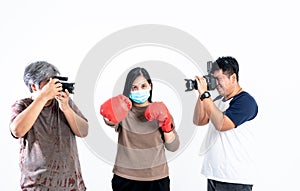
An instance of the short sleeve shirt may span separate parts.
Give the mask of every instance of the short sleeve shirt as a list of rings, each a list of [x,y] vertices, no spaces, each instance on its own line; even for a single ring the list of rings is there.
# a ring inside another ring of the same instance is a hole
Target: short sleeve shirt
[[[232,120],[236,128],[225,131],[218,131],[210,120],[208,130],[200,149],[201,154],[205,154],[203,160],[201,173],[207,177],[207,178],[223,182],[243,184],[254,184],[256,176],[255,157],[255,124],[253,119],[255,118],[258,112],[258,107],[253,97],[248,92],[242,92],[228,100],[224,100],[221,96],[214,100],[215,105],[228,117]]]
[[[253,119],[257,115],[258,109],[257,104],[253,97],[246,92],[241,92],[241,93],[233,97],[229,104],[229,108],[224,112],[225,115],[231,119],[234,123],[236,127],[240,125],[246,121],[249,121]]]
[[[81,171],[80,166],[75,136],[70,127],[64,115],[60,109],[57,101],[54,98],[50,106],[44,107],[30,130],[26,133],[24,137],[20,138],[20,160],[21,178],[20,182],[22,190],[31,191],[42,191],[46,190],[55,191],[65,190],[82,191],[86,190]],[[12,114],[11,121],[13,121],[17,115],[32,103],[31,99],[28,98],[17,101],[12,107]],[[85,118],[71,99],[69,99],[69,104],[74,111],[85,120]]]

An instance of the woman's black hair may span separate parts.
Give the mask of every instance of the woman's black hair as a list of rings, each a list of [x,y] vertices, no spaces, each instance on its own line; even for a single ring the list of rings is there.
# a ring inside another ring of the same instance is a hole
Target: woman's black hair
[[[146,79],[151,86],[150,95],[148,99],[149,102],[152,102],[152,93],[153,85],[149,74],[145,68],[137,67],[132,69],[131,69],[127,75],[123,92],[123,96],[124,95],[129,98],[129,95],[131,91],[132,86],[134,81],[137,77],[142,76]]]

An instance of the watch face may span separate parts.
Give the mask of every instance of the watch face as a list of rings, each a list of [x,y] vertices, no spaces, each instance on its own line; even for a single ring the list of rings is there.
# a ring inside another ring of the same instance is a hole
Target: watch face
[[[205,92],[201,95],[200,99],[202,100],[206,98],[209,98],[210,97],[210,93],[209,92]]]

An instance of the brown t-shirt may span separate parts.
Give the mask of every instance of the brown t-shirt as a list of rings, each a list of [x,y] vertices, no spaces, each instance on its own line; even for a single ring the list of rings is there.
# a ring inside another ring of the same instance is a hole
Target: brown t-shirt
[[[175,152],[179,147],[179,139],[175,130],[173,130],[176,136],[174,140],[170,143],[165,143],[163,133],[158,125],[158,120],[149,121],[145,118],[144,114],[146,107],[136,107],[134,106],[129,112],[127,117],[118,125],[116,129],[119,134],[117,154],[113,171],[114,174],[131,180],[148,181],[157,180],[168,176],[169,174],[167,160],[165,154],[165,149]]]
[[[55,191],[84,191],[86,188],[83,180],[79,161],[76,140],[75,136],[68,124],[68,123],[64,115],[60,109],[57,101],[54,98],[50,106],[44,107],[31,129],[28,131],[24,137],[20,138],[20,161],[21,177],[20,182],[22,190],[31,191],[42,191],[46,190]],[[32,99],[27,98],[17,101],[12,107],[12,114],[11,121],[32,103]],[[70,107],[81,117],[86,120],[86,119],[71,99],[69,99]]]

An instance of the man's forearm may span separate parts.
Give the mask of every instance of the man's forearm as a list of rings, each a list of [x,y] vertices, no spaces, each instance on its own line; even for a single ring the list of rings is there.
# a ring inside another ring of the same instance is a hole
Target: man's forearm
[[[196,125],[204,125],[208,123],[209,119],[205,109],[204,106],[203,102],[198,98],[194,111],[193,122]]]
[[[225,130],[224,118],[224,114],[214,103],[211,98],[207,99],[204,99],[203,102],[204,106],[206,110],[206,114],[207,114],[210,120],[213,124],[217,130],[221,131]]]
[[[74,134],[79,137],[86,137],[88,133],[88,122],[79,116],[70,108],[68,110],[64,111],[64,114]]]

